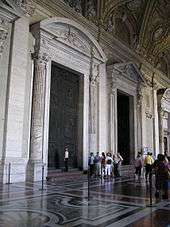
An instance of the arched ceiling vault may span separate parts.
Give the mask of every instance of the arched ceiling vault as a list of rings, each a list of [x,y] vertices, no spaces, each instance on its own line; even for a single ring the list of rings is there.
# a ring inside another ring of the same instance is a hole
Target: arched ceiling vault
[[[170,59],[170,0],[76,0],[62,0],[67,4],[72,7],[78,12],[82,13],[88,20],[90,20],[98,26],[100,26],[106,31],[112,35],[115,36],[148,61],[163,72],[170,78],[170,67],[168,63]],[[77,5],[74,3],[77,2]]]
[[[116,0],[101,0],[102,4],[101,3],[102,8],[100,17],[101,19],[101,23],[105,30],[117,37],[127,44],[130,48],[135,49],[138,54],[139,54],[168,76],[170,79],[170,68],[169,64],[170,60],[170,1],[168,0]]]

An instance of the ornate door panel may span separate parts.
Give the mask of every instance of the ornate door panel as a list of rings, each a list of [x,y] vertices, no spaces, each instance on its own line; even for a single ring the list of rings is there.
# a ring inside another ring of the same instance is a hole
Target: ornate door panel
[[[59,66],[54,64],[52,65],[51,86],[50,109],[49,135],[49,145],[48,158],[49,168],[59,168],[64,166],[64,150],[65,146],[69,146],[69,166],[73,167],[77,167],[77,138],[78,124],[77,126],[78,118],[79,94],[79,75],[78,75]]]

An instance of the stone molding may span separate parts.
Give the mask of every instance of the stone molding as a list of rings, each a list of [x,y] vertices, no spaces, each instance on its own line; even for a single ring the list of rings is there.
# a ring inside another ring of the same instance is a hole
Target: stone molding
[[[24,15],[28,16],[32,16],[34,14],[35,8],[35,7],[32,0],[16,0],[14,1],[17,6],[21,9],[24,14]]]
[[[32,0],[5,0],[2,2],[0,2],[0,11],[2,11],[6,16],[12,20],[19,18],[17,17],[27,16],[31,16],[33,15],[35,10],[35,6]]]
[[[4,49],[5,48],[9,33],[9,21],[5,19],[0,17],[0,58],[2,54]]]

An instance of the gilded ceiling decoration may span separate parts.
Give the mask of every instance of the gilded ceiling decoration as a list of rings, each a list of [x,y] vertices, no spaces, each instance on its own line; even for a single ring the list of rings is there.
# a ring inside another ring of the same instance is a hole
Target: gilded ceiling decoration
[[[75,1],[69,0],[64,0],[68,4],[72,4],[71,2],[77,3],[80,8],[81,5],[81,12],[86,18],[90,20],[98,26],[102,26],[103,29],[109,33],[114,36],[115,36],[148,61],[164,73],[170,78],[170,64],[169,66],[170,58],[170,0],[80,0]]]

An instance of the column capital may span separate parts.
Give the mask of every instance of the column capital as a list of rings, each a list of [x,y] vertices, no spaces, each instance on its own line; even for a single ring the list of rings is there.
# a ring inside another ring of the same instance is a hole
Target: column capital
[[[46,53],[40,52],[36,53],[38,52],[34,52],[33,54],[32,52],[32,59],[36,61],[37,61],[37,63],[46,65],[50,59],[49,55]]]

